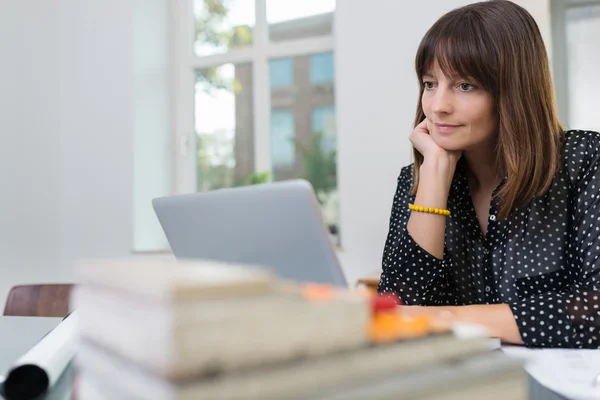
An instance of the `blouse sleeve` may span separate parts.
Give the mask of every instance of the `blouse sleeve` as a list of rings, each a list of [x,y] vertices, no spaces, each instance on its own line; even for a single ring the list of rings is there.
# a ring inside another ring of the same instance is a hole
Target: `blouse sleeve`
[[[402,168],[393,202],[389,224],[389,228],[382,259],[382,272],[378,288],[379,293],[389,292],[398,295],[404,304],[421,305],[439,305],[456,304],[454,288],[448,281],[446,272],[450,269],[450,261],[446,257],[442,260],[435,257],[419,246],[407,232],[407,225],[410,214],[408,206],[415,198],[409,194],[412,183],[412,166]]]
[[[580,151],[587,156],[584,161],[577,160],[577,178],[574,183],[571,221],[569,257],[566,261],[568,270],[576,276],[572,285],[560,293],[550,292],[532,297],[521,299],[510,305],[525,345],[532,346],[586,348],[600,348],[600,135],[596,135],[595,140],[590,140]],[[575,166],[568,165],[572,172]]]

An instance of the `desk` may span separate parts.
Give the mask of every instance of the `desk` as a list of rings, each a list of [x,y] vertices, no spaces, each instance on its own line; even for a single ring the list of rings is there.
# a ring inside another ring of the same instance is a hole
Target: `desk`
[[[60,323],[61,318],[29,317],[0,316],[0,375],[5,375],[12,364],[22,355],[28,350],[35,345],[40,338],[50,331]]]
[[[0,375],[5,375],[12,364],[37,343],[37,341],[59,324],[62,318],[28,317],[0,316]],[[42,400],[71,400],[72,366],[69,366],[59,379],[52,391],[45,396]],[[1,395],[0,399],[4,399]]]
[[[564,397],[548,389],[540,384],[534,379],[529,375],[529,398],[532,400],[569,400]],[[367,277],[357,280],[357,286],[362,286],[366,288],[372,292],[376,294],[380,278],[379,274]]]
[[[26,352],[44,335],[55,327],[62,320],[58,318],[30,317],[16,317],[0,316],[0,360],[0,374],[6,374],[9,368],[20,356]],[[73,373],[73,368],[71,364],[65,371],[55,386],[42,400],[71,400],[71,385]],[[533,400],[567,400],[567,399],[554,393],[542,386],[530,377],[529,379],[530,393],[529,399]]]

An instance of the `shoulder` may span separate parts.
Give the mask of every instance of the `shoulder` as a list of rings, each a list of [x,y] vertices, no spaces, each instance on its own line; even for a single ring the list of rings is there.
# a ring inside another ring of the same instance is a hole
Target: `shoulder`
[[[589,130],[570,130],[565,132],[564,142],[562,150],[563,167],[567,169],[572,181],[577,182],[584,176],[593,164],[595,169],[600,161],[600,133]]]
[[[597,155],[600,150],[600,133],[590,130],[569,130],[565,132],[565,138],[563,150],[566,154],[570,153],[573,154],[578,152],[583,153],[592,151]]]

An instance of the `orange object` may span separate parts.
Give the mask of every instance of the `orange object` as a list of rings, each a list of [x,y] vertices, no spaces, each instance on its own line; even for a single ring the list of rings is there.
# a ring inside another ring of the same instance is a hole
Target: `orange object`
[[[401,319],[397,313],[388,311],[389,312],[380,312],[374,315],[371,321],[368,334],[370,340],[375,343],[382,343],[394,341],[399,338],[399,333],[401,330]]]
[[[417,337],[424,336],[428,334],[432,331],[431,318],[427,315],[422,315],[415,317],[401,317],[402,321],[402,326],[401,333],[402,337],[407,338]]]
[[[375,343],[385,343],[399,340],[424,336],[432,332],[432,327],[430,317],[425,315],[416,317],[408,317],[404,316],[396,310],[390,311],[381,311],[373,315],[369,329],[368,335],[370,340]]]
[[[329,285],[315,284],[307,284],[303,286],[302,295],[307,299],[313,301],[328,301],[333,299],[335,292],[335,288]]]

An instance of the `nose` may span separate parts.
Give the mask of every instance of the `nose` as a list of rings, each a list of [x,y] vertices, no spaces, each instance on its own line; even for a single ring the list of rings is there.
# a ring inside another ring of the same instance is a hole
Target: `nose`
[[[447,114],[452,113],[453,109],[453,102],[452,95],[451,91],[445,88],[439,87],[438,88],[433,96],[431,100],[431,110],[435,113],[442,114]]]

